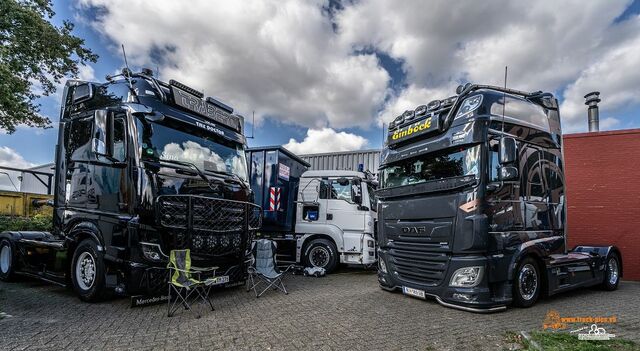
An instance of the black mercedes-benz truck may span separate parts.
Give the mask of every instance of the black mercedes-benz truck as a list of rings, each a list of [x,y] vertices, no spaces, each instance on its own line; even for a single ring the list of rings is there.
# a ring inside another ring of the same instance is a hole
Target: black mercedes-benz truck
[[[532,306],[539,297],[581,287],[600,285],[609,290],[616,289],[622,273],[621,252],[615,247],[578,246],[568,251],[566,247],[566,202],[561,127],[557,100],[550,93],[536,92],[531,93],[491,86],[467,84],[459,87],[455,96],[442,100],[435,100],[404,113],[390,123],[387,142],[381,157],[378,215],[379,283],[385,290],[402,290],[404,294],[422,298],[433,297],[442,305],[478,312],[499,311],[511,303],[524,307]]]
[[[0,279],[8,281],[17,273],[64,285],[71,285],[83,300],[95,301],[110,293],[147,295],[166,291],[168,254],[174,249],[190,249],[193,266],[219,267],[217,281],[221,286],[240,285],[245,281],[245,254],[254,232],[260,227],[261,211],[252,201],[245,156],[246,141],[243,135],[243,117],[233,114],[232,108],[212,98],[203,99],[202,93],[176,81],[163,82],[155,78],[150,70],[144,69],[138,74],[124,68],[122,74],[108,77],[105,83],[68,81],[64,89],[55,159],[55,186],[53,232],[4,232],[0,234]]]

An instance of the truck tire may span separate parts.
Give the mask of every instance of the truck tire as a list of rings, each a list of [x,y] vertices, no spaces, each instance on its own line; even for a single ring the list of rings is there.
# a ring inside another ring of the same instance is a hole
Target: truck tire
[[[526,308],[532,306],[539,298],[542,287],[542,277],[537,263],[532,257],[527,257],[519,264],[515,272],[513,284],[513,300],[515,305],[517,306]]]
[[[614,251],[608,255],[606,261],[606,265],[604,281],[602,286],[605,290],[610,291],[617,290],[620,278],[620,260],[618,255]]]
[[[332,272],[336,267],[338,263],[338,257],[336,245],[331,241],[326,239],[314,239],[305,247],[304,254],[304,262],[307,267],[320,267],[325,269],[326,273]]]
[[[15,262],[14,246],[9,239],[3,238],[5,239],[0,240],[0,280],[7,282],[12,281],[15,276],[14,272]]]
[[[104,299],[107,295],[105,289],[105,268],[102,256],[98,251],[97,245],[93,239],[85,239],[79,244],[74,252],[71,268],[71,278],[75,292],[77,293],[81,300],[88,302],[95,302]]]

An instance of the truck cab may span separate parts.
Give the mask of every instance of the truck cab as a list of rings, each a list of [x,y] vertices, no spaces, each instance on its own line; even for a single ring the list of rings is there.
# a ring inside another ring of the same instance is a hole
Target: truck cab
[[[382,288],[420,298],[433,297],[443,305],[476,312],[502,311],[510,304],[526,307],[533,305],[539,297],[581,287],[600,285],[609,290],[615,289],[622,274],[622,258],[617,247],[578,246],[570,250],[566,246],[566,200],[561,125],[557,100],[549,93],[520,91],[492,86],[469,84],[459,87],[455,96],[430,102],[400,115],[390,124],[388,137],[381,159],[378,211],[379,283]]]
[[[375,247],[375,235],[376,209],[375,191],[377,184],[369,175],[362,172],[333,170],[305,171],[300,180],[296,216],[295,232],[299,237],[297,245],[297,262],[303,262],[308,266],[321,267],[331,271],[337,263],[368,266],[376,262]]]
[[[125,69],[120,75],[108,77],[105,83],[68,81],[64,89],[57,145],[55,151],[55,184],[53,232],[5,232],[0,235],[0,249],[6,259],[0,267],[0,279],[9,280],[17,273],[72,287],[83,300],[95,301],[114,291],[123,294],[155,294],[165,292],[168,255],[173,249],[190,249],[194,266],[219,266],[220,283],[225,286],[242,284],[245,279],[245,254],[254,232],[260,225],[260,208],[250,203],[253,195],[249,186],[245,154],[246,142],[243,132],[243,117],[233,114],[232,108],[177,81],[163,82],[155,78],[149,69],[137,74]]]

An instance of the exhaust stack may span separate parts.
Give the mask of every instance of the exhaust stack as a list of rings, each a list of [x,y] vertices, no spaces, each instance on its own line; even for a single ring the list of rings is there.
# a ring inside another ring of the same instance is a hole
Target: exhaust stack
[[[589,132],[599,132],[599,110],[598,103],[602,100],[599,98],[600,92],[596,91],[584,95],[585,103],[588,107],[588,120]]]

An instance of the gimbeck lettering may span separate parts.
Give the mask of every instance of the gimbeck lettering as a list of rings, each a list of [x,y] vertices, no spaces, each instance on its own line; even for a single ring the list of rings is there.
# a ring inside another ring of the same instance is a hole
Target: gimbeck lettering
[[[413,124],[401,129],[395,130],[392,136],[392,140],[397,140],[419,132],[427,130],[431,127],[432,116],[423,121]]]

